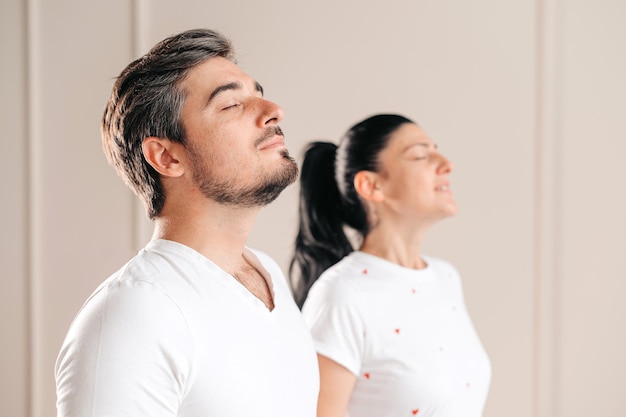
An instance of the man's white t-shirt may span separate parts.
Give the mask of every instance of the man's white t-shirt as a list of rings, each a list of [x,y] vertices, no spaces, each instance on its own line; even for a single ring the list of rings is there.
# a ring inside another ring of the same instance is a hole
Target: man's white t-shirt
[[[244,254],[266,278],[273,294],[275,307],[272,311],[230,275],[193,249],[173,241],[157,240],[148,244],[137,256],[103,283],[86,302],[72,324],[58,357],[56,367],[58,416],[69,417],[141,416],[152,417],[217,417],[238,416],[273,417],[315,417],[319,382],[317,362],[312,340],[279,267],[265,254],[247,249]]]
[[[304,318],[311,329],[318,353],[335,361],[358,377],[348,405],[348,416],[353,417],[478,417],[482,415],[489,388],[491,372],[490,363],[466,310],[458,271],[446,261],[424,256],[428,266],[421,270],[410,269],[362,252],[353,252],[337,264],[327,270],[313,286],[303,307]]]

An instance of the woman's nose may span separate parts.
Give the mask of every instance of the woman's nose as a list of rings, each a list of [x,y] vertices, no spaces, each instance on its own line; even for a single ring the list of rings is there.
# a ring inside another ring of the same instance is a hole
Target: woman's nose
[[[452,162],[446,157],[444,155],[440,155],[441,160],[439,165],[438,172],[443,173],[449,173],[453,170],[454,166]]]

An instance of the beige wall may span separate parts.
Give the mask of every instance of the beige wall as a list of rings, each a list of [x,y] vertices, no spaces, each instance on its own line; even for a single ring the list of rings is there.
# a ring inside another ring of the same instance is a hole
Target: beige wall
[[[2,94],[0,98],[3,162],[0,169],[5,184],[0,212],[2,273],[0,283],[0,416],[55,416],[54,360],[71,319],[90,292],[147,241],[151,229],[135,199],[106,164],[100,148],[99,119],[113,79],[129,61],[169,34],[195,26],[220,29],[234,40],[241,66],[264,85],[266,96],[282,105],[287,113],[283,125],[292,153],[299,159],[305,142],[314,139],[336,139],[354,122],[373,112],[401,112],[419,121],[454,162],[453,188],[461,209],[459,215],[434,229],[426,252],[452,260],[463,273],[467,304],[493,362],[494,376],[485,417],[536,417],[621,416],[626,408],[626,336],[623,325],[626,318],[624,258],[626,254],[626,74],[626,2],[619,0],[433,0],[368,2],[319,0],[314,2],[274,1],[155,1],[2,0],[0,12]],[[297,187],[292,187],[261,213],[249,243],[267,251],[286,269],[295,232]]]

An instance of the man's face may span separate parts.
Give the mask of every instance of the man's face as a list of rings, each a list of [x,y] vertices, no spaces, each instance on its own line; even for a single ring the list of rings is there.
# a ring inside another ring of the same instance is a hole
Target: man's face
[[[206,197],[220,203],[246,207],[262,206],[274,200],[286,186],[295,181],[298,171],[295,161],[290,157],[278,124],[283,119],[283,110],[276,104],[264,99],[260,85],[233,63],[221,57],[214,57],[191,69],[186,79],[181,82],[181,88],[187,93],[181,116],[186,136],[186,146],[194,183]]]

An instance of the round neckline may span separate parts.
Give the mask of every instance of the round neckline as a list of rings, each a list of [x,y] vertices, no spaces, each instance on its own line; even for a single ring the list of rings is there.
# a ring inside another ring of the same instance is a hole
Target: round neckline
[[[409,268],[380,257],[361,251],[354,251],[348,256],[366,268],[362,272],[363,275],[374,276],[385,275],[385,279],[393,278],[415,280],[429,280],[434,277],[433,273],[434,269],[432,265],[432,260],[426,256],[421,256],[426,264],[426,268],[418,269]],[[373,274],[368,273],[373,271]]]

